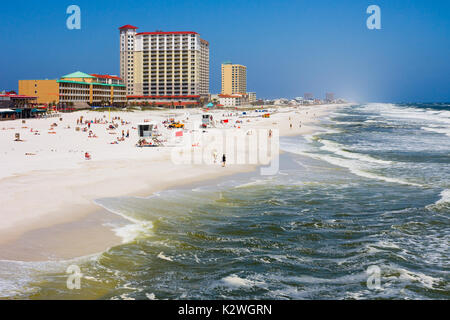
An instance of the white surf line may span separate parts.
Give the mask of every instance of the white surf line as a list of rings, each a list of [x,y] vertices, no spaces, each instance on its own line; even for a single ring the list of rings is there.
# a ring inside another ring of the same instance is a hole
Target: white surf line
[[[319,139],[319,142],[323,144],[322,148],[320,149],[325,150],[347,158],[361,160],[366,162],[370,162],[380,164],[391,164],[392,162],[390,161],[378,159],[372,157],[368,155],[362,154],[361,153],[345,151],[343,148],[344,146],[338,143],[331,141],[323,139]]]

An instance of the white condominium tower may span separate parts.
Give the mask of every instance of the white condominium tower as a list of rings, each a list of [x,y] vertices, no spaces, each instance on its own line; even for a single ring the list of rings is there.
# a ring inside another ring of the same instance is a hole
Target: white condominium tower
[[[126,85],[128,99],[132,101],[146,102],[157,105],[186,106],[197,105],[201,97],[209,96],[209,43],[201,38],[199,34],[191,31],[181,32],[147,32],[137,33],[137,27],[127,25],[120,28],[120,74]]]
[[[246,66],[241,65],[237,64],[233,64],[230,62],[224,62],[221,69],[222,73],[222,89],[221,93],[226,95],[239,94],[247,94],[247,70]]]

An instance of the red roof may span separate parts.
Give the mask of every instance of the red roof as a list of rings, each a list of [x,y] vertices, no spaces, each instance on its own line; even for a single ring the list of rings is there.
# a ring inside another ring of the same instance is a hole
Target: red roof
[[[218,94],[219,97],[224,98],[242,98],[242,95],[237,94],[233,95],[222,94]]]
[[[91,74],[90,75],[97,78],[107,79],[111,79],[122,80],[120,77],[107,75]]]
[[[178,31],[176,32],[145,32],[135,34],[137,35],[162,35],[179,34],[198,34],[197,32],[189,31]]]
[[[127,96],[127,98],[148,98],[165,99],[169,99],[186,98],[200,98],[200,95],[180,95],[178,96]]]
[[[126,25],[121,27],[120,26],[119,30],[126,29],[137,29],[139,28],[131,25]]]

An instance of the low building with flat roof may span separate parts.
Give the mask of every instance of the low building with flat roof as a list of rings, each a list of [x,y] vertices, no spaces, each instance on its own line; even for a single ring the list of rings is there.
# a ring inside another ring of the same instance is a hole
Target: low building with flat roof
[[[121,107],[126,106],[127,101],[126,94],[126,87],[121,78],[115,76],[94,74],[87,74],[79,71],[64,76],[56,80],[19,80],[19,94],[32,95],[37,96],[37,103],[42,104],[49,104],[54,103],[63,108],[68,106],[72,106],[80,108],[91,106],[116,106]]]
[[[43,112],[35,108],[36,104],[36,96],[19,95],[14,92],[3,93],[0,93],[0,120],[9,120],[21,118],[29,118],[36,114]]]
[[[191,95],[171,96],[165,95],[163,96],[127,96],[128,102],[131,105],[144,105],[156,107],[175,108],[188,108],[199,107],[201,103],[201,95]]]
[[[226,107],[239,107],[248,103],[248,96],[244,94],[219,94],[219,101],[220,105],[222,105]]]

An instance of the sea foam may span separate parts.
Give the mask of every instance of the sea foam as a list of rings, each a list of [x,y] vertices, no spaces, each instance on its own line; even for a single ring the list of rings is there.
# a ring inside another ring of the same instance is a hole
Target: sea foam
[[[443,190],[440,195],[441,195],[441,199],[436,202],[437,205],[446,203],[450,203],[450,189],[445,189],[447,190]]]
[[[328,140],[322,139],[320,141],[323,145],[321,149],[341,156],[346,158],[355,159],[367,162],[375,163],[380,164],[388,164],[393,163],[390,161],[383,160],[379,159],[376,159],[370,156],[363,154],[354,152],[350,152],[343,149],[345,147],[342,145]]]

